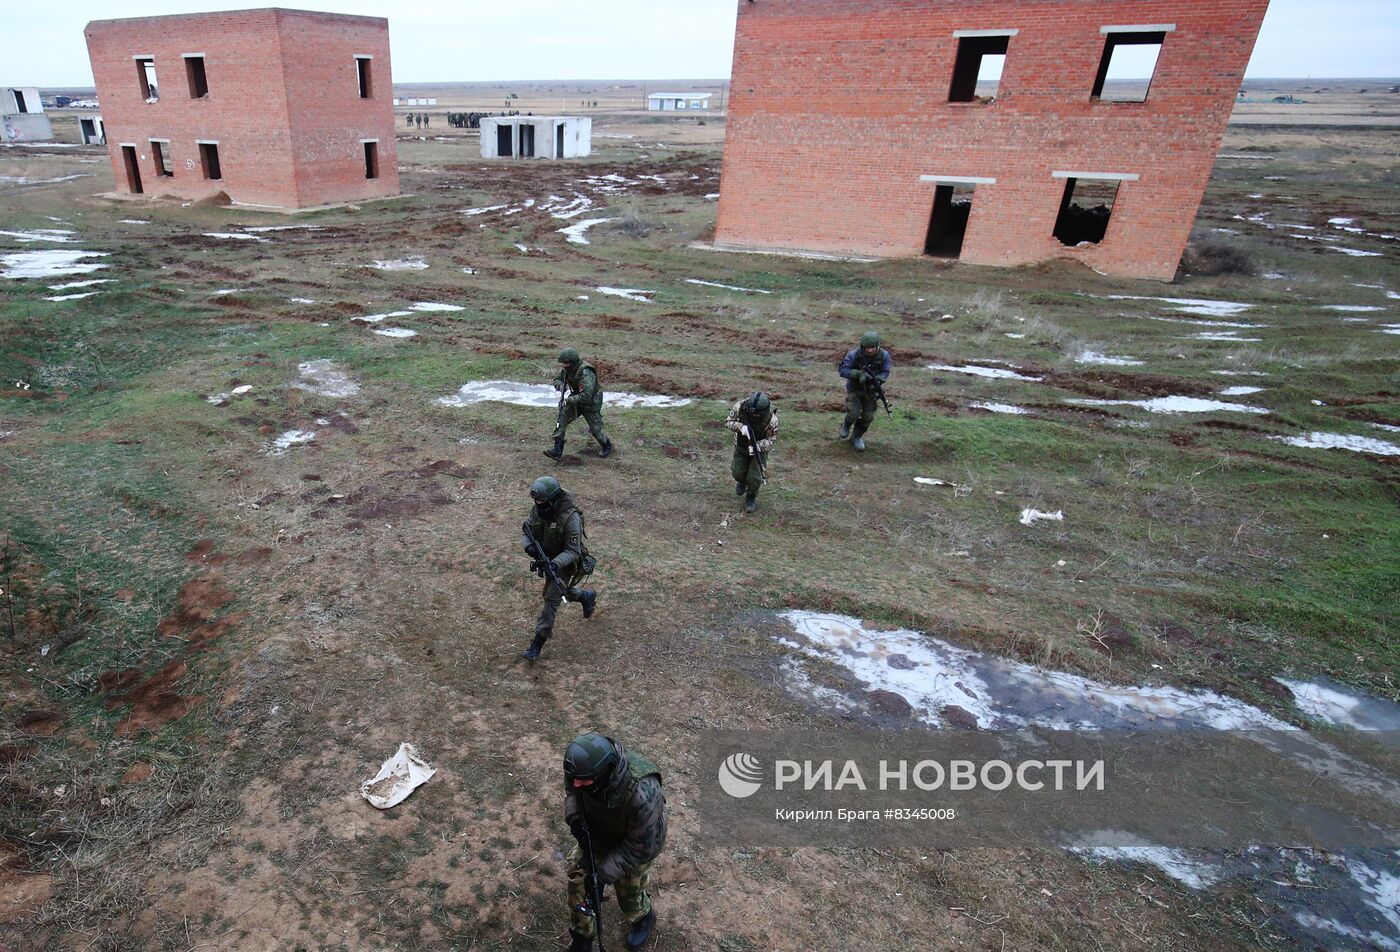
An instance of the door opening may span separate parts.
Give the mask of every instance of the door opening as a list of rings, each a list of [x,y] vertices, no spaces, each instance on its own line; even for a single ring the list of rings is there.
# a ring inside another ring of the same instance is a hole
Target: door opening
[[[521,124],[520,129],[520,157],[535,157],[535,126],[531,124]]]
[[[512,127],[507,124],[501,124],[496,127],[497,137],[497,157],[509,157],[513,155],[512,142]]]
[[[565,128],[563,123],[559,123],[556,127],[556,139],[555,158],[563,158],[565,153]]]
[[[122,154],[127,178],[128,190],[133,194],[142,194],[143,190],[136,148],[132,146],[121,146]]]
[[[966,184],[939,184],[936,188],[926,239],[924,252],[927,256],[957,259],[960,255],[970,216],[974,186]]]

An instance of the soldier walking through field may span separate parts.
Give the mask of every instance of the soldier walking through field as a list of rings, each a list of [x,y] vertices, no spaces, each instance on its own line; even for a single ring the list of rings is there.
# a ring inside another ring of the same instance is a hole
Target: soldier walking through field
[[[558,481],[551,475],[534,480],[530,488],[532,502],[531,513],[522,526],[522,546],[531,559],[531,570],[544,579],[543,606],[537,620],[533,640],[521,656],[531,661],[536,660],[550,637],[559,607],[566,601],[581,603],[585,620],[594,614],[597,596],[595,591],[578,587],[594,570],[596,561],[587,550],[584,515]]]
[[[569,952],[591,952],[597,931],[603,886],[613,885],[620,911],[628,922],[627,947],[632,950],[642,949],[650,938],[656,918],[648,891],[650,866],[664,848],[667,830],[667,812],[660,770],[655,764],[605,735],[590,732],[573,739],[564,754],[565,791],[564,810],[566,823],[578,844],[569,857],[568,900],[571,920]]]
[[[584,418],[593,437],[599,444],[598,458],[608,458],[614,447],[604,431],[601,412],[604,397],[595,368],[583,361],[577,349],[567,347],[557,356],[562,368],[553,385],[561,393],[556,428],[553,435],[554,446],[544,451],[545,455],[556,460],[562,458],[566,432],[569,425],[580,416]]]
[[[736,404],[729,413],[725,426],[735,433],[735,445],[731,465],[731,473],[736,483],[735,494],[745,496],[745,512],[754,512],[757,507],[757,493],[766,480],[768,456],[776,440],[778,432],[777,414],[767,393],[757,392]]]
[[[878,402],[883,398],[883,386],[892,371],[892,361],[889,352],[882,348],[880,334],[868,331],[861,338],[858,347],[848,352],[840,364],[838,372],[846,381],[845,417],[840,429],[840,439],[849,439],[856,451],[864,451],[866,447],[863,437],[874,419]]]

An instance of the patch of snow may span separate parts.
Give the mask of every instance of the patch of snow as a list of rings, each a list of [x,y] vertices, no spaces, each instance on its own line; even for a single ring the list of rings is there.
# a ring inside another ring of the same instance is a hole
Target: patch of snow
[[[594,290],[607,295],[615,296],[643,303],[653,303],[648,296],[653,295],[657,292],[652,290],[606,287],[599,287]]]
[[[720,193],[707,193],[702,197],[706,200],[716,200],[720,197]]]
[[[1312,719],[1337,727],[1368,731],[1400,731],[1400,706],[1361,693],[1326,678],[1319,678],[1312,681],[1300,681],[1278,678],[1292,692],[1296,706]]]
[[[32,179],[25,177],[6,176],[0,175],[0,183],[12,183],[18,186],[24,186],[61,183],[83,177],[91,177],[92,173],[77,173],[44,179]]]
[[[1144,361],[1129,357],[1111,356],[1087,350],[1075,357],[1075,363],[1116,366],[1143,366]]]
[[[0,230],[0,235],[11,237],[22,243],[69,243],[77,240],[75,231],[67,229],[36,229],[27,231],[18,231]]]
[[[1313,432],[1305,436],[1269,436],[1270,440],[1301,448],[1338,449],[1361,453],[1388,456],[1400,455],[1400,446],[1381,440],[1369,437],[1318,432]]]
[[[1356,313],[1367,313],[1384,311],[1385,307],[1379,306],[1353,305],[1327,305],[1322,309],[1339,312]]]
[[[271,240],[256,235],[239,232],[212,232],[210,233],[202,233],[204,237],[227,240],[238,240],[260,242],[265,243]]]
[[[1198,319],[1155,317],[1148,317],[1149,320],[1171,323],[1205,327],[1213,327],[1247,329],[1256,329],[1270,326],[1264,324],[1241,322],[1219,321]]]
[[[969,407],[999,414],[1022,415],[1030,415],[1032,411],[1022,407],[1008,404],[993,402],[972,402]]]
[[[957,484],[937,478],[927,477],[915,477],[914,480],[917,484],[940,487],[958,488]]]
[[[252,391],[253,387],[250,385],[241,385],[233,388],[231,391],[231,395],[238,396],[244,395]]]
[[[260,233],[293,230],[322,230],[323,226],[308,224],[288,224],[284,225],[260,226],[245,226],[243,230],[247,232]]]
[[[380,329],[376,329],[372,332],[377,335],[398,339],[404,339],[417,336],[417,332],[413,330],[404,328],[384,328]]]
[[[1212,372],[1213,374],[1230,377],[1238,377],[1242,376],[1255,377],[1267,377],[1266,373],[1254,371],[1218,370]]]
[[[1177,413],[1236,412],[1256,414],[1267,414],[1271,411],[1266,408],[1185,396],[1169,396],[1142,400],[1121,400],[1075,399],[1068,401],[1073,404],[1091,406],[1132,406],[1154,413],[1172,414]]]
[[[437,399],[439,406],[463,407],[483,402],[499,402],[523,406],[556,408],[560,396],[551,384],[530,384],[501,380],[473,381],[465,385],[454,395]],[[604,398],[605,405],[621,408],[670,408],[690,405],[691,399],[660,395],[642,395],[627,393],[606,392]]]
[[[289,386],[322,396],[332,398],[343,398],[356,395],[360,390],[360,386],[328,359],[318,359],[300,363],[298,367],[299,377]]]
[[[81,299],[101,293],[97,291],[92,291],[88,292],[82,292],[64,295],[50,296],[43,297],[45,301],[60,302]]]
[[[926,366],[930,370],[951,372],[971,375],[991,379],[1011,379],[1030,382],[1041,382],[1043,377],[1020,374],[1012,370],[975,365],[966,365],[960,366],[935,364]]]
[[[313,305],[319,303],[317,300],[297,297],[288,298],[289,303],[295,303],[305,305]]]
[[[594,218],[592,219],[584,219],[557,231],[566,236],[566,240],[570,243],[586,245],[590,243],[584,232],[597,225],[617,220],[613,218]]]
[[[238,288],[231,289],[219,289],[211,293],[216,296],[221,296],[246,292],[250,289]]]
[[[1378,332],[1392,335],[1400,335],[1400,323],[1382,325],[1378,330]]]
[[[108,254],[99,252],[46,249],[0,255],[0,279],[48,278],[66,275],[90,273],[108,267],[104,264],[83,261],[84,258],[104,257]]]
[[[1190,339],[1205,341],[1234,342],[1262,342],[1261,338],[1252,338],[1240,337],[1237,333],[1229,331],[1222,331],[1218,332],[1203,332],[1192,335]]]
[[[419,258],[384,260],[374,260],[370,266],[375,269],[388,271],[409,270],[423,270],[428,268],[429,264],[423,258]]]
[[[1261,392],[1266,388],[1248,386],[1233,386],[1220,391],[1220,396],[1246,396]]]
[[[522,253],[525,254],[531,253],[529,247],[522,243],[515,243],[514,247]]]
[[[1043,512],[1032,508],[1028,508],[1021,511],[1019,519],[1020,523],[1027,526],[1031,526],[1040,521],[1055,521],[1060,522],[1064,521],[1064,515],[1062,511],[1048,512]]]
[[[104,283],[113,283],[116,279],[93,279],[53,285],[49,285],[47,289],[57,291],[98,285]]]
[[[512,206],[508,204],[503,204],[466,209],[461,210],[461,214],[469,217],[473,217],[489,213],[495,211],[503,210]]]
[[[1228,317],[1237,315],[1253,307],[1253,304],[1206,299],[1176,298],[1123,295],[1109,295],[1107,299],[1116,300],[1158,301],[1171,305],[1173,309],[1184,313],[1208,316]]]
[[[1336,246],[1328,246],[1328,250],[1334,251],[1354,257],[1382,257],[1383,253]]]
[[[1023,333],[1008,332],[1003,335],[1010,339],[1023,339],[1027,336]]]
[[[1155,867],[1172,879],[1194,890],[1205,890],[1226,877],[1226,869],[1216,864],[1193,859],[1185,851],[1151,844],[1128,833],[1111,832],[1091,835],[1070,848],[1070,852],[1096,860],[1119,863],[1138,863]],[[1101,843],[1113,845],[1094,845]]]
[[[270,451],[272,455],[282,455],[292,446],[308,443],[315,438],[316,433],[312,431],[294,430],[284,432],[271,442]]]
[[[442,303],[428,302],[417,302],[410,306],[410,311],[423,312],[456,312],[466,310],[463,306]]]
[[[769,290],[753,289],[719,283],[698,279],[689,278],[684,280],[690,284],[711,287],[747,293],[769,294],[774,293]]]
[[[124,219],[119,221],[119,223],[138,225],[144,225],[152,223],[148,220],[142,220]]]
[[[1371,423],[1371,426],[1390,432],[1400,433],[1400,426],[1380,423]]]
[[[1354,218],[1346,217],[1336,217],[1328,220],[1328,224],[1337,225],[1341,226],[1354,224],[1355,220]]]
[[[368,323],[378,323],[388,318],[407,316],[411,316],[412,311],[393,311],[388,313],[368,315],[355,318],[351,320]]]

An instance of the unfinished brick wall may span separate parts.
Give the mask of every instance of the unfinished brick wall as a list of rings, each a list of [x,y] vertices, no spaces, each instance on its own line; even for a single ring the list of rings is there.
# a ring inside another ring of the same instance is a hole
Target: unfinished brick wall
[[[1180,261],[1269,0],[740,0],[716,242],[722,246],[897,256],[923,255],[937,183],[920,177],[995,179],[976,184],[960,259],[977,264],[1010,266],[1071,257],[1106,273],[1171,280]],[[1105,47],[1104,27],[1169,26],[1145,102],[1104,102],[1091,97]],[[1064,245],[1053,235],[1066,183],[1056,171],[1124,175],[1104,238],[1082,248]],[[1003,74],[993,102],[949,102],[960,31],[1010,31]]]
[[[236,203],[294,208],[396,195],[399,191],[394,133],[388,28],[386,19],[274,9],[93,21],[85,31],[118,192],[131,192],[122,146],[135,145],[143,193],[198,200],[224,191]],[[154,57],[159,97],[154,103],[145,101],[136,57]],[[208,94],[193,98],[184,55],[202,53]],[[217,142],[221,180],[206,179],[198,145],[202,141]],[[161,176],[151,142],[167,139],[174,176]],[[371,97],[361,99],[356,56],[370,56]],[[364,139],[377,139],[377,178],[366,179]]]

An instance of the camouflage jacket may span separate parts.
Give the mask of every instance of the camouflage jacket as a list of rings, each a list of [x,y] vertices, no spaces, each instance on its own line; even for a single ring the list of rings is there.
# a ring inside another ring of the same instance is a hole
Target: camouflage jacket
[[[606,802],[568,788],[567,783],[564,809],[566,821],[570,820],[582,810],[589,826],[599,876],[604,883],[612,883],[654,860],[664,848],[667,831],[667,814],[660,769],[647,759],[623,748],[628,764],[627,778]]]
[[[583,515],[568,495],[564,496],[548,508],[532,505],[529,520],[530,529],[556,567],[561,576],[567,576],[566,569],[582,560],[587,551]],[[522,548],[529,554],[528,540],[522,530],[521,540]]]
[[[555,379],[555,390],[569,390],[567,402],[580,412],[601,410],[603,403],[603,395],[596,370],[587,362],[581,362],[572,374],[566,365]]]
[[[881,348],[874,358],[867,358],[858,346],[846,354],[838,369],[839,375],[846,379],[846,392],[863,392],[866,388],[859,386],[851,378],[854,371],[862,371],[884,383],[892,373],[892,360],[888,351]]]
[[[756,420],[751,425],[744,417],[744,405],[746,401],[741,400],[730,410],[725,426],[738,435],[744,425],[750,425],[752,431],[754,427],[761,428],[763,433],[755,433],[757,451],[761,453],[769,452],[776,440],[778,433],[778,421],[776,409],[770,406],[766,423],[761,419]],[[736,436],[736,442],[743,444],[742,436]]]

